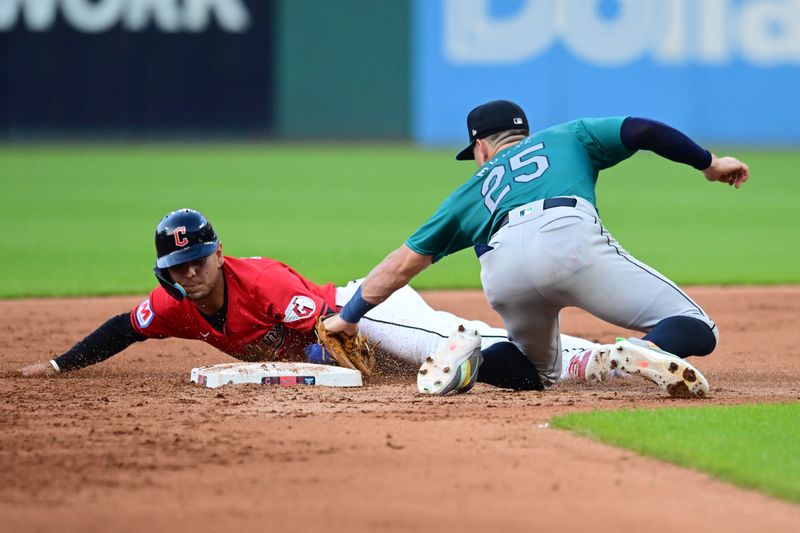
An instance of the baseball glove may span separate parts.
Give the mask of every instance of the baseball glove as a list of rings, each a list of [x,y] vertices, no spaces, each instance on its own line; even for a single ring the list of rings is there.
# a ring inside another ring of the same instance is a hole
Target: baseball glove
[[[377,344],[371,343],[365,335],[350,336],[342,332],[336,333],[329,332],[323,325],[323,317],[319,317],[315,326],[315,330],[319,343],[330,353],[340,366],[347,368],[356,369],[366,376],[371,375],[375,365],[375,351]]]

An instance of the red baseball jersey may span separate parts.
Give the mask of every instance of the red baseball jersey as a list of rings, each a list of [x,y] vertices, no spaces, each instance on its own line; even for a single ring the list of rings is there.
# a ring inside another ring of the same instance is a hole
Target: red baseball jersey
[[[226,258],[222,268],[227,288],[227,315],[222,333],[213,328],[190,300],[184,299],[179,302],[168,294],[160,285],[152,291],[149,297],[131,312],[131,322],[136,331],[149,338],[174,337],[201,340],[232,356],[249,361],[302,360],[304,347],[316,341],[313,330],[317,317],[329,308],[335,310],[335,287],[331,284],[317,286],[284,264],[268,258]]]

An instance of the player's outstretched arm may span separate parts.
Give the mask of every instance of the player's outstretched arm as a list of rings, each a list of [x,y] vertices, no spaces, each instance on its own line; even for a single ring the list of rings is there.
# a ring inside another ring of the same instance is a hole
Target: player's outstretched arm
[[[399,248],[392,252],[378,265],[368,275],[361,287],[365,299],[371,303],[378,304],[384,301],[397,290],[408,284],[411,279],[432,264],[432,257],[415,252],[404,243]]]
[[[692,166],[703,173],[707,180],[725,183],[739,188],[749,178],[749,167],[733,157],[718,158],[709,151],[704,149],[683,133],[663,123],[649,119],[637,117],[627,117],[622,124],[620,131],[620,137],[624,146],[631,150],[650,150],[667,159]]]
[[[708,181],[725,183],[729,185],[734,186],[738,189],[749,177],[749,167],[734,157],[726,157],[718,158],[712,154],[712,161],[709,167],[702,171]]]
[[[333,333],[342,332],[352,335],[357,332],[357,323],[368,310],[384,301],[397,290],[407,284],[413,277],[432,264],[432,257],[419,254],[404,244],[391,253],[378,265],[373,269],[340,314],[335,315],[325,320],[323,324],[327,330]]]
[[[132,344],[147,339],[134,330],[130,322],[130,313],[124,313],[110,319],[81,341],[77,343],[65,353],[53,360],[23,367],[21,374],[25,377],[46,377],[53,376],[61,372],[75,370],[100,362],[120,352]]]

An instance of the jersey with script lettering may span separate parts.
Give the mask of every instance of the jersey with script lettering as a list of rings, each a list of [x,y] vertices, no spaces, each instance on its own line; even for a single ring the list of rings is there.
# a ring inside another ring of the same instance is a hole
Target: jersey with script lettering
[[[234,357],[250,361],[289,360],[303,360],[303,348],[315,341],[314,326],[318,317],[329,309],[336,310],[334,284],[318,286],[303,277],[288,266],[272,259],[262,258],[234,258],[226,256],[222,267],[227,290],[227,314],[222,331],[216,330],[189,299],[179,301],[173,298],[160,286],[156,287],[147,299],[131,312],[131,322],[136,331],[149,338],[176,337],[203,341]]]
[[[407,246],[419,254],[433,256],[434,261],[465,248],[476,245],[486,245],[507,212],[516,207],[541,199],[564,196],[579,196],[596,206],[595,187],[599,172],[620,162],[636,153],[623,146],[619,132],[626,116],[593,119],[587,118],[565,123],[537,132],[511,147],[500,152],[477,171],[467,182],[452,193],[440,206],[431,218],[406,241]]]

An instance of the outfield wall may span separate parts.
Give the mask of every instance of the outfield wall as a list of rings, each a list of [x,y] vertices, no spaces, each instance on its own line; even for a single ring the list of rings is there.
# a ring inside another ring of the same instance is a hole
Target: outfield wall
[[[767,145],[800,143],[800,104],[794,96],[800,87],[800,0],[514,0],[414,0],[413,137],[423,144],[453,144],[465,139],[465,112],[479,103],[498,98],[514,99],[524,106],[534,129],[581,116],[638,115],[662,119],[708,142]]]
[[[37,138],[52,136],[137,139],[167,136],[264,135],[270,133],[275,118],[272,104],[274,83],[273,0],[144,1],[140,0],[3,0],[0,4],[0,135],[10,138]]]
[[[0,0],[0,139],[82,138],[123,139],[244,137],[408,139],[410,126],[409,89],[409,0],[375,2],[368,0],[71,0]]]
[[[1,0],[0,5],[0,139],[74,137],[138,139],[177,138],[412,139],[423,145],[452,145],[464,141],[464,116],[470,108],[488,99],[507,98],[523,103],[535,128],[582,116],[641,114],[674,124],[705,142],[772,146],[800,144],[800,104],[794,96],[800,86],[800,0],[335,0]]]
[[[376,1],[372,0],[286,0],[278,3],[277,26],[276,126],[278,134],[283,137],[298,139],[408,139],[410,129],[410,71],[409,0]]]

